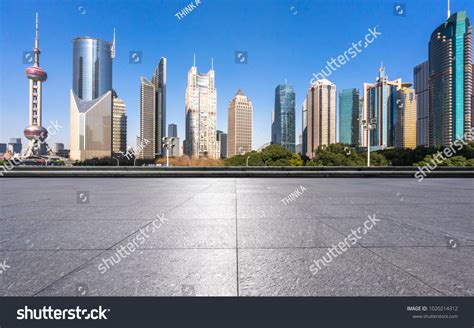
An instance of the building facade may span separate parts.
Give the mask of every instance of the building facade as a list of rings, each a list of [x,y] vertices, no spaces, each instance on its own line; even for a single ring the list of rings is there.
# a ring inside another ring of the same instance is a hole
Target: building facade
[[[168,137],[178,137],[177,129],[177,125],[175,124],[168,124]]]
[[[253,106],[251,101],[243,94],[242,90],[239,89],[237,93],[229,103],[228,108],[228,124],[227,147],[227,156],[232,157],[238,154],[243,154],[252,150],[252,146]]]
[[[274,110],[272,116],[272,144],[278,144],[295,153],[295,93],[293,87],[286,83],[277,86],[275,90],[275,101]]]
[[[112,153],[112,110],[113,106],[112,83],[112,60],[115,54],[115,40],[111,43],[96,38],[86,37],[80,37],[73,40],[73,71],[72,88],[70,92],[70,159],[82,161],[93,158],[110,157]]]
[[[370,140],[371,147],[381,148],[394,147],[396,142],[395,138],[397,118],[397,91],[401,88],[402,84],[401,78],[391,82],[386,74],[385,69],[382,65],[379,70],[379,74],[375,83],[364,83],[364,105],[363,120],[370,122],[371,120],[375,121],[375,128],[370,131]],[[367,148],[367,131],[365,131],[363,141],[363,146]]]
[[[220,146],[220,155],[221,159],[224,159],[228,157],[227,145],[228,135],[222,131],[218,130],[217,131],[217,141],[219,142]]]
[[[112,117],[113,115],[112,124],[112,149],[113,153],[126,153],[127,149],[127,123],[126,108],[126,104],[124,100],[119,98],[115,92],[113,92],[113,102]]]
[[[322,80],[318,80],[308,89],[306,102],[307,114],[306,143],[305,148],[307,157],[312,158],[314,157],[318,147],[336,143],[336,85],[328,80],[324,79]]]
[[[216,159],[220,158],[220,146],[216,139],[217,133],[217,91],[215,85],[215,72],[213,68],[206,74],[199,74],[195,63],[188,72],[188,80],[185,99],[186,131],[184,151],[186,155],[194,157],[208,157]]]
[[[462,138],[471,129],[472,73],[472,27],[466,13],[462,11],[452,15],[432,33],[429,44],[429,146],[448,146],[458,138]]]
[[[140,136],[138,145],[141,145],[141,150],[138,155],[139,158],[149,160],[155,159],[156,143],[157,142],[156,137],[156,90],[154,84],[144,77],[141,77],[140,94]]]
[[[166,103],[167,71],[167,58],[162,57],[157,67],[156,68],[151,80],[155,88],[155,98],[156,96],[155,105],[155,121],[156,119],[155,128],[155,155],[160,156],[164,155],[163,148],[163,144],[162,140],[166,135]]]
[[[347,89],[343,90],[339,93],[339,142],[355,146],[359,144],[359,128],[360,124],[359,120],[360,116],[360,107],[359,89]]]
[[[307,152],[307,137],[308,119],[307,100],[306,96],[305,98],[302,105],[302,133],[301,138],[302,136],[301,151],[301,155],[302,155],[306,156]]]
[[[405,82],[397,93],[397,100],[398,108],[397,112],[396,137],[396,141],[395,146],[401,148],[407,148],[414,149],[417,145],[417,97],[414,89],[410,88],[411,84]]]
[[[428,86],[429,74],[429,63],[430,62],[426,61],[414,67],[414,87],[416,95],[417,103],[417,124],[416,128],[417,132],[417,146],[428,146],[429,116],[429,90]]]

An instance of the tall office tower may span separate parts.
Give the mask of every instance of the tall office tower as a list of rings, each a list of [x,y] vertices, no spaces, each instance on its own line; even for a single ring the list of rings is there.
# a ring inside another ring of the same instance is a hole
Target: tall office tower
[[[449,8],[448,10],[448,19],[432,32],[429,44],[429,146],[447,146],[459,138],[463,138],[464,134],[471,130],[472,70],[472,27],[465,11],[456,13],[449,17]]]
[[[302,107],[302,145],[301,154],[305,156],[306,156],[307,152],[307,137],[308,119],[307,100],[306,96],[305,98]]]
[[[112,126],[112,145],[113,143],[112,149],[114,153],[126,153],[127,149],[127,126],[126,105],[125,101],[119,98],[118,97],[115,91],[113,91],[113,104],[112,115],[113,119]]]
[[[168,137],[178,137],[177,130],[177,125],[175,124],[169,124],[168,127]]]
[[[39,47],[38,26],[38,15],[36,12],[36,24],[35,47],[33,48],[34,58],[34,64],[25,70],[26,75],[29,80],[29,126],[24,131],[25,136],[29,141],[24,156],[26,157],[43,155],[46,149],[48,153],[52,154],[52,150],[48,146],[45,141],[48,136],[48,131],[42,125],[42,83],[46,81],[47,77],[46,71],[39,66],[40,51]],[[43,152],[41,151],[43,147]]]
[[[223,159],[228,157],[227,145],[228,139],[228,135],[225,133],[219,130],[217,130],[217,141],[219,142],[220,146],[220,158]]]
[[[310,158],[314,158],[317,147],[320,146],[336,143],[336,85],[328,80],[324,79],[322,80],[318,80],[308,89],[306,107],[307,105],[307,123],[306,154],[304,154]]]
[[[411,88],[411,83],[403,83],[401,89],[397,91],[397,103],[398,105],[395,138],[395,146],[401,148],[409,148],[414,149],[417,145],[417,100],[415,90]]]
[[[82,161],[93,158],[110,157],[112,153],[112,110],[113,106],[112,83],[112,60],[115,56],[115,31],[112,44],[100,39],[88,37],[79,37],[73,40],[73,73],[72,88],[70,92],[70,159]]]
[[[426,61],[414,67],[414,87],[416,95],[417,103],[417,124],[416,128],[417,132],[417,146],[428,146],[429,116],[429,90],[428,86],[429,74],[429,63],[430,62]]]
[[[22,145],[21,138],[10,138],[10,143],[8,143],[8,149],[14,154],[21,154],[22,152]]]
[[[152,77],[151,81],[155,88],[155,95],[156,99],[155,104],[156,108],[155,119],[156,120],[155,127],[155,140],[156,138],[155,147],[155,155],[164,155],[163,148],[163,144],[162,140],[166,135],[166,95],[167,73],[167,59],[164,57],[162,57]]]
[[[364,83],[364,105],[363,120],[375,120],[375,128],[370,131],[370,143],[375,149],[395,146],[395,137],[397,113],[397,91],[401,88],[402,84],[401,79],[393,81],[389,81],[384,68],[382,65],[379,70],[379,74],[375,83]],[[367,147],[367,131],[364,132],[363,145]]]
[[[0,143],[0,154],[4,154],[6,152],[7,148],[7,144],[3,143]]]
[[[295,93],[292,85],[285,83],[277,86],[275,90],[275,104],[272,119],[272,144],[278,144],[295,153]]]
[[[239,89],[233,99],[229,102],[228,109],[228,125],[227,148],[227,156],[232,157],[238,154],[243,154],[252,150],[252,137],[253,115],[253,106],[251,101],[243,94],[242,90]]]
[[[157,124],[156,115],[156,91],[154,84],[149,81],[145,78],[141,76],[140,99],[140,138],[137,147],[141,147],[141,151],[137,154],[139,158],[144,159],[151,160],[155,159],[156,144],[157,142],[161,143],[161,139],[156,141],[156,122]]]
[[[208,157],[216,159],[220,158],[220,146],[216,139],[217,111],[217,91],[215,87],[215,72],[212,66],[207,74],[199,74],[195,62],[188,72],[188,81],[186,90],[185,105],[186,121],[185,154],[195,157]]]
[[[359,125],[360,107],[359,89],[347,89],[341,91],[339,95],[339,142],[346,144],[357,146],[359,142]]]

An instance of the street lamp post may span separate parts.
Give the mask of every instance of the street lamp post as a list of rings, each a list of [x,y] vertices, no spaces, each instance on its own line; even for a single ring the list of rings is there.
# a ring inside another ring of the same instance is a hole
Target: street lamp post
[[[376,120],[375,118],[371,118],[368,123],[367,120],[362,120],[362,125],[365,130],[367,130],[367,167],[370,167],[370,131],[376,128]]]
[[[166,150],[166,167],[169,167],[169,150],[171,149],[175,146],[173,143],[175,139],[174,137],[164,137],[162,138],[163,144],[163,146]]]

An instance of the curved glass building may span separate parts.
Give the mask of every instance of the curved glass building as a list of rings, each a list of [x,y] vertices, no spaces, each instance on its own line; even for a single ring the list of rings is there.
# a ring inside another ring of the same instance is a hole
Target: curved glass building
[[[112,45],[108,42],[100,39],[88,37],[79,37],[73,40],[73,79],[72,83],[74,92],[80,99],[88,101],[98,98],[107,92],[112,90]]]
[[[472,27],[465,11],[452,15],[432,33],[429,44],[429,146],[448,146],[456,139],[461,138],[470,130],[471,124],[472,70]]]
[[[279,84],[275,90],[275,103],[272,126],[272,144],[278,144],[284,147],[290,151],[295,153],[295,93],[292,85],[286,84]]]

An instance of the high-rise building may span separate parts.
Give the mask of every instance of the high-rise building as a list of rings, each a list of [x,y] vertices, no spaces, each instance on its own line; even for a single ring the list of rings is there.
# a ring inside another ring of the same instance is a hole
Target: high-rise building
[[[127,149],[127,126],[126,105],[125,101],[119,98],[118,97],[115,91],[113,91],[113,101],[112,118],[113,116],[112,125],[112,145],[113,143],[112,149],[114,153],[126,153]]]
[[[306,156],[313,158],[318,147],[321,146],[336,143],[336,85],[328,80],[324,79],[322,80],[318,80],[308,89],[306,102],[307,112],[307,133],[305,151],[306,149]]]
[[[168,124],[168,137],[178,137],[177,129],[177,125],[175,124]]]
[[[64,150],[64,144],[62,143],[55,143],[54,151],[57,152],[63,150]]]
[[[239,89],[233,99],[229,102],[228,109],[228,124],[227,147],[227,156],[232,157],[238,154],[243,154],[252,150],[252,136],[253,114],[253,106],[251,101],[243,94],[242,90]]]
[[[295,153],[295,93],[292,85],[285,83],[277,86],[275,90],[275,104],[272,119],[272,144],[278,144]]]
[[[448,8],[448,19],[432,32],[429,44],[429,146],[448,146],[457,139],[462,138],[471,128],[472,74],[472,27],[465,11],[459,12],[450,16]]]
[[[156,105],[155,112],[156,110],[155,117],[156,121],[155,126],[155,140],[156,138],[155,147],[156,147],[155,154],[159,156],[164,155],[163,148],[163,144],[162,140],[166,135],[166,98],[167,76],[167,59],[163,56],[156,68],[151,80],[155,88],[155,98],[156,96],[155,107]]]
[[[428,146],[429,116],[429,90],[428,86],[429,74],[429,63],[430,62],[426,61],[414,67],[414,87],[416,95],[417,103],[416,107],[417,109],[417,124],[416,128],[417,132],[417,146]]]
[[[11,138],[10,141],[7,146],[7,149],[14,154],[21,154],[22,152],[22,147],[21,138]]]
[[[112,153],[112,110],[113,106],[112,83],[112,60],[115,56],[115,33],[114,40],[110,43],[100,39],[88,37],[79,37],[73,40],[73,71],[72,88],[70,92],[70,158],[74,160],[84,160],[93,158],[110,157]]]
[[[401,79],[393,81],[389,81],[383,66],[379,68],[379,74],[375,83],[364,83],[364,108],[363,119],[368,121],[375,120],[375,128],[370,131],[370,136],[371,146],[378,148],[392,147],[395,146],[395,137],[397,114],[397,91],[401,88],[402,84]],[[364,132],[363,145],[367,147],[367,132]]]
[[[397,116],[396,130],[395,134],[396,138],[395,146],[401,148],[409,148],[414,149],[417,145],[417,102],[415,90],[409,87],[412,85],[409,83],[403,83],[401,89],[397,91],[397,103],[398,105]]]
[[[141,76],[140,99],[140,138],[137,147],[141,145],[141,150],[138,155],[139,158],[144,159],[151,160],[155,159],[156,142],[161,142],[161,140],[156,140],[156,90],[154,84],[145,78]]]
[[[4,154],[5,153],[7,149],[7,145],[4,143],[0,143],[0,154]]]
[[[38,29],[38,15],[36,12],[36,24],[35,47],[33,48],[34,58],[34,64],[26,69],[25,72],[29,81],[29,126],[24,129],[24,135],[29,141],[24,156],[26,157],[44,155],[48,153],[52,154],[52,150],[49,147],[46,142],[48,135],[48,130],[42,127],[42,83],[46,81],[47,77],[46,71],[39,66],[40,56]]]
[[[359,142],[359,128],[360,124],[359,120],[360,116],[360,107],[359,89],[348,89],[342,90],[339,94],[339,142],[346,144],[357,146]]]
[[[186,132],[185,147],[184,151],[186,155],[197,157],[208,157],[216,159],[220,158],[220,146],[216,139],[217,111],[217,91],[215,85],[215,72],[212,66],[207,74],[199,74],[195,62],[188,72],[188,81],[186,91],[185,103],[186,123]]]
[[[306,96],[305,98],[302,105],[302,137],[301,154],[305,156],[306,156],[307,152],[307,137],[308,119],[307,100]]]
[[[227,145],[228,139],[228,135],[222,131],[218,130],[217,131],[217,141],[219,142],[220,146],[220,158],[223,159],[228,157]]]

